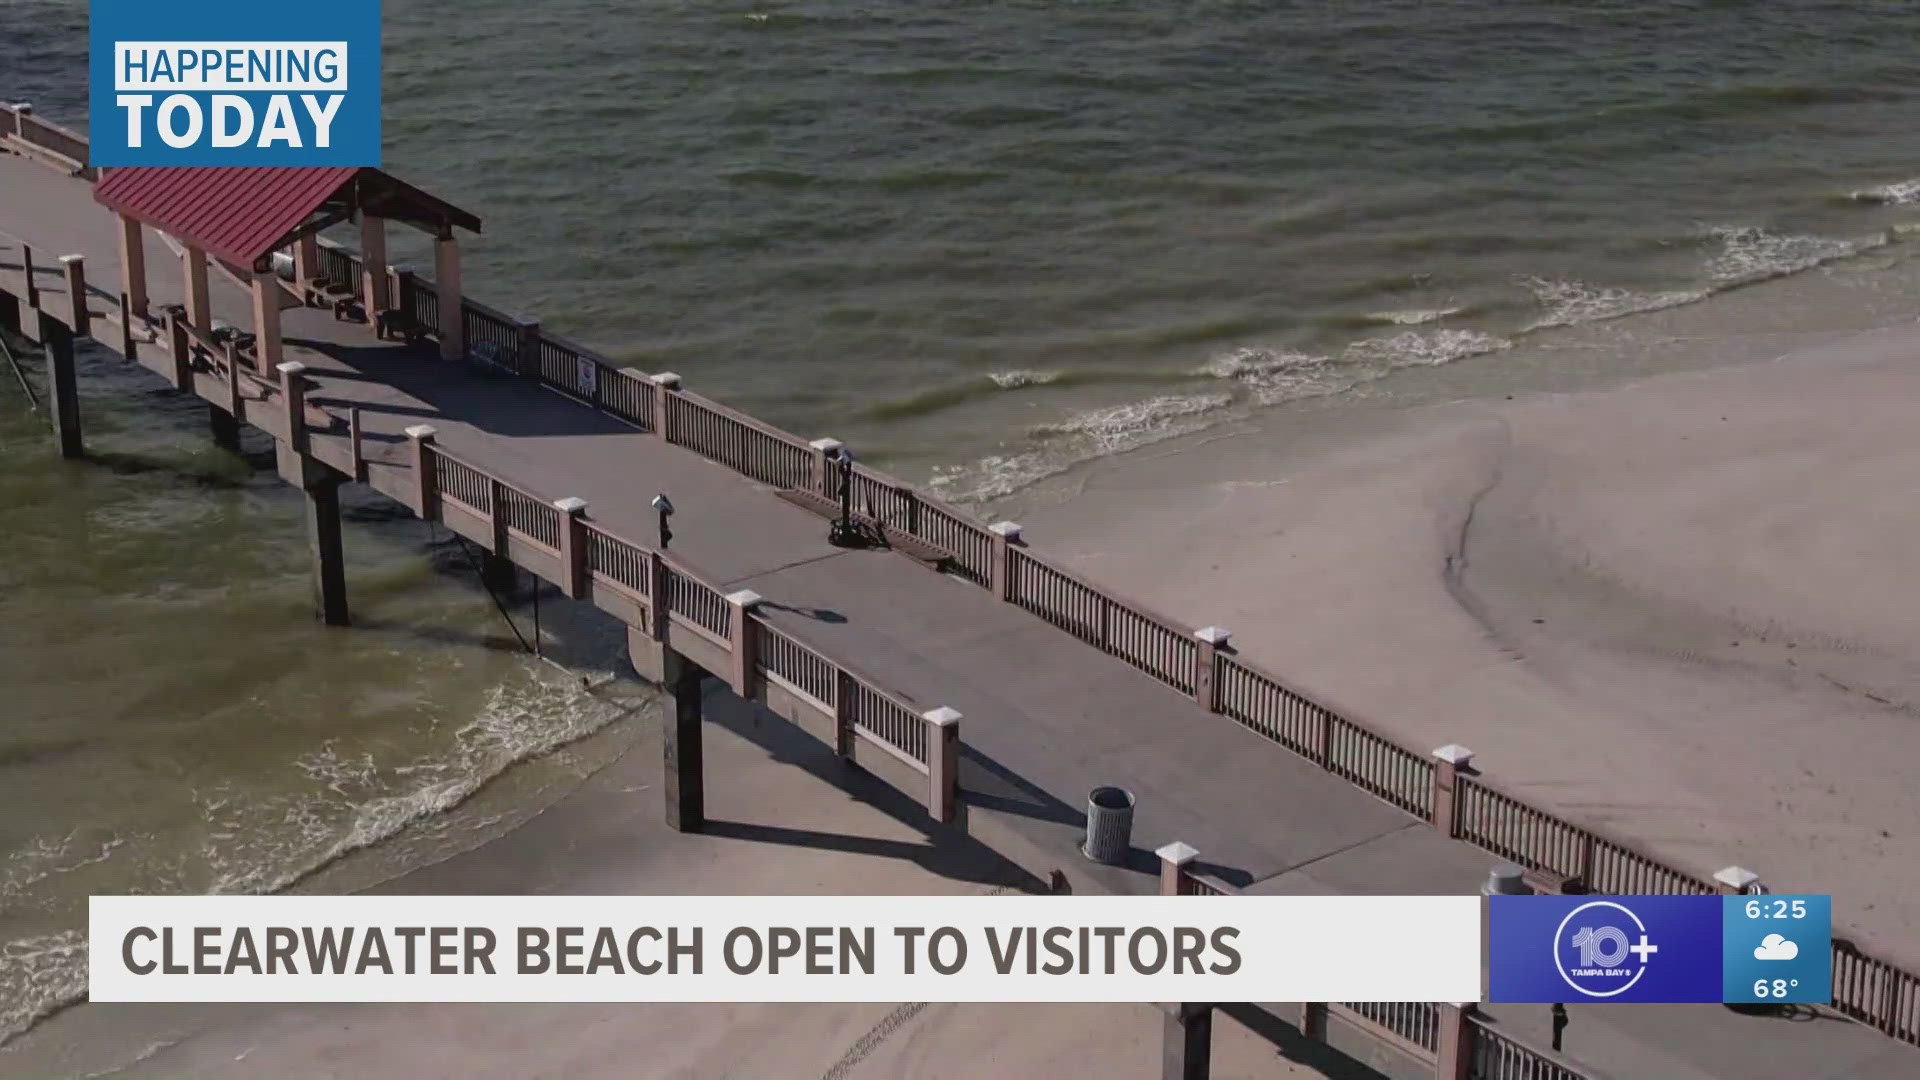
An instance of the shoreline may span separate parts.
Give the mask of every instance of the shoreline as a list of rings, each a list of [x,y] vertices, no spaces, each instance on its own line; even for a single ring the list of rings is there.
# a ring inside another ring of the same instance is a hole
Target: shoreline
[[[1238,650],[1414,749],[1463,742],[1493,781],[1514,794],[1704,876],[1734,863],[1756,871],[1776,891],[1833,891],[1836,928],[1900,964],[1920,964],[1920,907],[1900,884],[1899,869],[1920,858],[1920,795],[1906,790],[1902,764],[1919,759],[1920,637],[1893,597],[1920,569],[1920,521],[1898,484],[1920,460],[1920,431],[1910,431],[1901,405],[1920,393],[1920,330],[1911,323],[1864,333],[1836,326],[1790,332],[1761,320],[1711,364],[1644,377],[1563,378],[1563,386],[1457,398],[1408,394],[1364,408],[1289,408],[1086,467],[995,505],[1039,544],[1178,620],[1233,629]],[[1669,314],[1668,335],[1685,330],[1686,316]],[[1770,301],[1761,285],[1748,298],[1756,310]]]

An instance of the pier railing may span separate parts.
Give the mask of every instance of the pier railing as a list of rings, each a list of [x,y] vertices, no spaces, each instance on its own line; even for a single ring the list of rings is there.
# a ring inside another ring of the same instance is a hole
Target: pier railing
[[[1553,1054],[1533,1048],[1505,1033],[1471,1004],[1419,1002],[1318,1002],[1300,1004],[1294,1024],[1303,1034],[1347,1051],[1364,1048],[1366,1060],[1377,1061],[1383,1054],[1397,1059],[1397,1066],[1382,1070],[1389,1075],[1429,1074],[1440,1080],[1587,1080],[1588,1074]],[[1238,890],[1197,868],[1198,851],[1178,842],[1159,850],[1162,895],[1233,896]]]
[[[1721,884],[1682,870],[1500,791],[1465,766],[1401,746],[1345,711],[1238,657],[1218,628],[1196,629],[1137,604],[1026,548],[1011,523],[991,525],[898,479],[859,464],[853,473],[853,503],[873,519],[945,553],[948,572],[989,590],[1195,700],[1444,832],[1522,866],[1539,887],[1609,893],[1703,893],[1723,890]],[[470,356],[531,378],[766,485],[831,496],[838,490],[823,447],[682,389],[677,376],[643,374],[543,328],[466,299],[460,314]],[[1840,1013],[1920,1046],[1920,977],[1836,940],[1833,1005]],[[887,739],[909,707],[872,705],[861,691],[885,692],[837,668],[830,687],[817,667],[783,652],[797,666],[772,677],[826,712],[853,738]],[[651,600],[650,579],[642,571],[654,554],[584,522],[578,580],[591,582],[594,602],[620,610]],[[0,145],[90,179],[84,137],[15,106],[0,105]],[[403,309],[427,332],[438,335],[446,327],[431,280],[390,267]],[[561,558],[552,546],[508,516],[502,516],[501,543],[521,545],[530,557]],[[323,274],[358,281],[360,257],[337,245],[323,244]],[[710,599],[674,614],[710,638],[725,635]],[[356,427],[352,453],[343,468],[365,475]],[[492,512],[461,502],[459,510],[495,528]],[[938,771],[901,743],[888,741],[889,751]],[[277,410],[262,409],[265,427]]]
[[[556,585],[571,596],[588,601],[662,641],[675,632],[692,632],[719,661],[711,666],[727,671],[743,697],[766,698],[764,683],[773,685],[832,721],[835,748],[850,757],[855,739],[880,749],[927,781],[929,811],[946,821],[956,798],[957,714],[944,718],[921,710],[867,676],[808,645],[725,592],[724,587],[679,558],[630,541],[585,515],[585,504],[537,495],[466,457],[439,447],[427,429],[410,430],[412,489],[388,491],[409,500],[415,511]],[[356,445],[347,452],[357,463],[366,461],[365,451]]]

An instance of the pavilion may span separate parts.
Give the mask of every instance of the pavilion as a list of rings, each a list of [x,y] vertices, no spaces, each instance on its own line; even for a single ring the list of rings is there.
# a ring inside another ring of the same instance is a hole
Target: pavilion
[[[117,216],[124,291],[133,314],[148,317],[149,299],[143,226],[171,236],[182,253],[187,323],[203,338],[213,330],[208,280],[210,258],[252,293],[256,360],[264,371],[273,371],[282,360],[281,308],[305,305],[309,287],[325,282],[318,237],[325,228],[357,221],[363,268],[360,281],[329,283],[361,304],[369,322],[400,305],[387,269],[387,221],[396,221],[426,232],[435,239],[435,283],[441,312],[461,312],[460,254],[455,229],[480,232],[481,219],[372,167],[128,167],[107,170],[94,189],[94,198]],[[449,318],[439,337],[442,356],[454,360],[464,356],[464,319]],[[285,282],[273,266],[273,254],[290,249],[294,281]]]

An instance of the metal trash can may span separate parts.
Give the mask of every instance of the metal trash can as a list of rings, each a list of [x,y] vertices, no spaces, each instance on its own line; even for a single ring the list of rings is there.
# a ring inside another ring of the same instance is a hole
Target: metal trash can
[[[1511,864],[1499,864],[1493,868],[1486,883],[1481,887],[1482,895],[1532,895],[1534,890],[1524,882],[1524,868]]]
[[[1094,788],[1088,797],[1087,834],[1083,852],[1088,858],[1104,864],[1117,865],[1124,862],[1131,847],[1130,840],[1135,797],[1127,790],[1110,786]]]

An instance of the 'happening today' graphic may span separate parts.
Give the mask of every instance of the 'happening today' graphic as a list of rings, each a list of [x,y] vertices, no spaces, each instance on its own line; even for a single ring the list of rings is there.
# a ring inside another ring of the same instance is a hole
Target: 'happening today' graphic
[[[337,0],[321,8],[258,3],[254,0],[191,0],[159,5],[147,0],[92,0],[90,36],[90,164],[97,166],[378,166],[380,154],[380,0]]]

